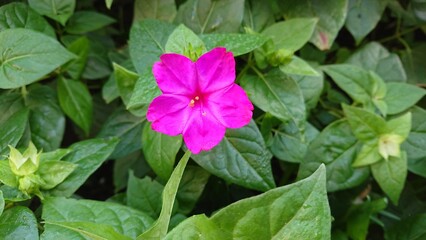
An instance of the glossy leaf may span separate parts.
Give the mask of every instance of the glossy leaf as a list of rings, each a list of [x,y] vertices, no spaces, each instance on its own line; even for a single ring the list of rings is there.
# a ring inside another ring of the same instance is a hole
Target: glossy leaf
[[[234,56],[242,55],[250,52],[256,49],[264,44],[266,39],[262,35],[246,34],[229,33],[227,34],[214,33],[210,34],[204,34],[199,36],[205,44],[207,49],[210,50],[216,47],[221,47],[219,46],[225,47],[228,51],[232,52]]]
[[[267,27],[273,23],[274,23],[275,19],[274,19],[272,7],[268,4],[263,4],[262,2],[254,0],[247,0],[249,1],[245,1],[245,6],[243,22],[243,26],[246,26],[257,32],[260,32]]]
[[[161,196],[164,186],[149,177],[148,176],[142,179],[137,179],[134,175],[132,171],[129,176],[126,194],[127,201],[126,205],[133,208],[143,212],[155,219],[160,215],[162,203]]]
[[[210,176],[208,172],[201,168],[197,166],[187,166],[187,167],[181,181],[177,195],[177,199],[179,204],[179,212],[186,214],[188,214],[192,211],[201,195],[205,187]]]
[[[388,114],[395,114],[400,113],[406,110],[417,103],[425,94],[426,96],[426,90],[423,89],[410,84],[398,83],[387,83],[387,91],[386,96],[384,99],[388,107]]]
[[[423,213],[406,218],[399,221],[390,227],[387,228],[385,234],[385,240],[418,240],[422,239],[426,237],[426,214]]]
[[[60,105],[65,114],[78,126],[83,130],[86,135],[88,135],[90,131],[91,126],[93,117],[93,104],[91,95],[86,85],[81,82],[67,79],[63,78],[59,78],[57,87],[59,102]]]
[[[320,76],[320,74],[305,61],[297,56],[293,56],[290,62],[286,64],[280,65],[280,70],[287,74],[301,75],[308,76]]]
[[[51,37],[56,38],[55,32],[45,19],[25,4],[23,3],[16,2],[3,5],[0,9],[0,32],[6,29],[19,28],[24,28],[29,29],[43,33]]]
[[[423,108],[416,107],[412,109],[412,122],[411,131],[407,140],[402,144],[402,148],[407,152],[408,164],[408,169],[412,172],[424,177],[426,177],[426,150],[424,146],[426,146],[426,125],[424,124],[426,121],[426,112]]]
[[[132,95],[133,90],[137,81],[139,77],[137,74],[129,70],[124,67],[115,63],[113,64],[114,72],[114,78],[116,82],[120,96],[122,100],[126,106],[128,105]]]
[[[68,50],[73,53],[78,57],[71,61],[66,65],[67,73],[69,74],[72,79],[79,80],[83,73],[85,68],[88,61],[88,57],[90,48],[90,44],[89,40],[85,37],[80,37],[69,45],[67,47]]]
[[[217,225],[203,214],[201,215],[195,215],[187,219],[180,224],[167,234],[164,240],[184,240],[188,239],[197,240],[207,240],[226,239],[230,238],[222,231],[224,230],[219,229]]]
[[[172,22],[175,17],[177,13],[176,4],[174,0],[136,0],[134,4],[134,22],[145,19],[155,19],[167,21]]]
[[[270,162],[272,155],[267,149],[262,137],[255,123],[253,121],[248,125],[239,129],[228,129],[224,138],[219,145],[207,152],[202,152],[192,157],[198,164],[211,173],[228,181],[245,187],[262,191],[267,191],[275,186],[272,173]]]
[[[132,238],[126,236],[116,232],[112,227],[107,225],[88,222],[45,222],[45,224],[50,225],[58,226],[59,227],[68,229],[78,233],[83,237],[87,237],[91,239],[116,239],[131,240]]]
[[[317,17],[319,20],[310,41],[321,50],[325,50],[330,49],[340,29],[344,24],[347,12],[348,0],[325,0],[321,1],[309,0],[290,0],[281,2],[281,8],[286,19],[289,19],[303,17]]]
[[[5,92],[1,94],[0,95],[0,112],[2,113],[0,116],[0,124],[2,124],[6,121],[15,113],[20,110],[24,108],[24,100],[21,94],[16,92]]]
[[[24,132],[27,125],[28,115],[29,110],[25,108],[17,112],[10,117],[7,121],[3,122],[0,126],[0,156],[8,155],[9,151],[8,145],[15,147],[22,136]]]
[[[221,0],[217,1],[209,0],[188,0],[179,7],[176,19],[177,22],[182,23],[191,29],[196,33],[200,33],[221,32],[225,33],[232,32],[238,32],[238,30],[242,21],[244,13],[244,0]]]
[[[73,14],[68,21],[66,26],[65,31],[72,34],[82,34],[100,29],[111,24],[115,22],[114,19],[106,15],[101,14],[97,12],[91,11],[78,11]]]
[[[21,206],[17,206],[4,211],[0,218],[0,239],[15,239],[30,240],[39,239],[38,227],[36,218],[31,210],[25,207]]]
[[[2,56],[2,60],[0,63],[0,88],[6,88],[6,89],[22,87],[38,80],[51,72],[66,62],[73,58],[73,54],[69,52],[56,40],[44,34],[30,30],[17,28],[18,29],[8,29],[0,32],[0,55]]]
[[[62,160],[68,162],[69,162],[77,165],[76,169],[67,177],[65,181],[50,191],[50,195],[61,196],[71,196],[87,179],[108,157],[113,151],[119,140],[115,138],[111,138],[107,139],[94,139],[78,142],[68,147],[73,151]]]
[[[29,0],[28,2],[31,7],[32,8],[40,14],[48,17],[57,21],[63,25],[64,26],[67,21],[71,16],[74,12],[76,1],[74,0]]]
[[[131,238],[135,238],[139,234],[145,230],[153,223],[153,219],[147,215],[131,208],[119,204],[89,200],[82,200],[70,199],[59,197],[54,198],[48,198],[43,202],[42,217],[46,222],[54,222],[59,224],[55,225],[49,224],[45,224],[45,230],[42,235],[42,239],[59,239],[63,238],[72,239],[86,239],[80,233],[63,227],[70,226],[70,222],[88,222],[95,226],[96,224],[100,224],[104,226],[108,226],[107,229],[112,229],[116,232]],[[62,221],[65,226],[58,226]],[[97,230],[90,230],[95,232]]]
[[[198,52],[203,53],[206,51],[205,45],[201,39],[191,30],[184,25],[181,24],[171,33],[165,46],[165,51],[168,52],[179,53],[177,54],[185,55],[192,59],[191,54],[194,54]]]

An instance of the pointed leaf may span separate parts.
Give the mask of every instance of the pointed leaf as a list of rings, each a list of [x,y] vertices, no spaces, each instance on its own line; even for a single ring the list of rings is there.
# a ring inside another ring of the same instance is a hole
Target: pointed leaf
[[[53,225],[68,229],[74,231],[78,233],[82,236],[87,237],[91,239],[116,239],[131,240],[132,238],[126,236],[116,232],[112,227],[107,225],[88,222],[52,222],[48,221],[44,223],[48,225]]]
[[[70,18],[65,28],[65,31],[72,34],[82,34],[100,29],[115,22],[114,19],[106,15],[93,11],[78,11],[73,14]]]
[[[184,240],[188,239],[195,240],[211,240],[224,239],[228,239],[221,229],[212,221],[203,214],[201,215],[195,215],[185,220],[176,227],[170,232],[166,236],[165,240]]]
[[[380,134],[386,132],[386,123],[384,119],[377,115],[364,109],[343,105],[343,109],[346,117],[351,127],[354,134],[359,140],[363,141],[367,141],[378,138]]]
[[[27,125],[28,117],[28,109],[25,108],[15,113],[8,119],[4,123],[0,124],[0,156],[8,155],[9,151],[8,145],[15,147],[21,138],[24,132]]]
[[[44,15],[57,21],[63,25],[64,26],[67,21],[71,16],[74,12],[76,1],[74,0],[29,0],[28,2],[31,7],[32,8],[39,13],[39,14]]]
[[[248,53],[262,46],[265,42],[266,38],[260,35],[248,34],[243,34],[231,33],[223,34],[217,33],[219,34],[204,34],[200,36],[201,40],[205,43],[207,50],[210,50],[216,47],[220,47],[220,46],[224,47],[229,51],[233,53],[234,57]]]
[[[414,85],[402,83],[387,83],[387,91],[386,95],[384,99],[388,107],[388,114],[396,114],[402,112],[406,110],[410,107],[414,105],[426,94],[426,90],[425,90]]]
[[[142,179],[137,179],[131,170],[129,177],[126,194],[127,201],[126,205],[133,208],[143,212],[147,214],[154,219],[158,217],[161,211],[162,202],[161,197],[162,191],[163,193],[164,186],[149,177],[148,176]]]
[[[282,65],[280,65],[280,70],[287,74],[301,75],[308,76],[320,76],[320,74],[305,61],[297,56],[293,56],[290,62],[286,64]]]
[[[172,22],[175,17],[177,13],[176,4],[174,0],[135,0],[134,7],[134,17],[133,21],[136,22],[145,19],[156,19],[165,21]]]
[[[177,54],[185,55],[192,52],[189,51],[201,52],[203,53],[207,50],[202,40],[191,30],[185,26],[186,25],[181,24],[172,32],[165,46],[165,51],[168,52],[179,53]],[[193,56],[187,55],[187,57],[191,58]]]
[[[36,218],[31,210],[25,207],[21,206],[17,206],[7,210],[1,215],[0,220],[0,239],[11,239],[30,240],[39,239],[38,227]]]

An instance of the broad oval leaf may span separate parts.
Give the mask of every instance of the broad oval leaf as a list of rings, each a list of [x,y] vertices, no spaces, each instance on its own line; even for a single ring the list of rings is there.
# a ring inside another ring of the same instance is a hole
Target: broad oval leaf
[[[264,140],[253,120],[249,125],[239,129],[228,129],[224,138],[216,147],[209,151],[191,156],[198,164],[211,173],[220,177],[228,181],[245,187],[262,191],[266,191],[275,187],[270,162],[272,155],[267,149]]]
[[[395,114],[400,113],[406,110],[417,103],[425,94],[426,96],[426,90],[425,90],[414,85],[403,83],[387,83],[387,92],[384,100],[388,106],[387,110],[388,114]]]
[[[266,39],[262,35],[250,34],[244,34],[230,33],[226,34],[215,33],[211,34],[206,34],[199,36],[205,44],[207,49],[210,50],[216,47],[220,46],[225,47],[228,51],[232,52],[234,56],[242,55],[250,52],[260,47],[265,43]]]
[[[28,117],[28,110],[29,109],[25,108],[15,113],[6,121],[0,124],[0,156],[8,155],[9,151],[8,145],[15,147],[21,138],[24,132],[27,125]]]
[[[0,239],[10,239],[31,240],[35,240],[39,239],[38,227],[36,218],[31,210],[25,207],[21,206],[16,206],[7,210],[1,215],[0,220]]]
[[[256,0],[246,0],[245,3],[245,8],[244,12],[243,25],[248,27],[257,32],[261,32],[262,30],[275,22],[274,13],[270,4],[264,4],[263,2]]]
[[[2,113],[0,116],[0,125],[4,123],[8,119],[15,113],[25,107],[24,99],[20,93],[16,92],[3,92],[0,96],[0,112]]]
[[[229,239],[226,235],[216,224],[203,214],[201,215],[195,215],[185,220],[166,235],[165,240],[185,240],[189,239],[194,240],[210,240],[225,239]]]
[[[110,239],[131,240],[132,238],[126,236],[119,233],[115,231],[113,227],[109,226],[110,225],[88,222],[45,222],[46,225],[52,225],[71,230],[78,233],[83,237],[87,237],[91,239]],[[44,237],[45,239],[50,237]]]
[[[22,87],[38,80],[73,58],[73,54],[67,51],[59,42],[52,38],[41,33],[26,29],[8,29],[0,32],[0,56],[2,56],[0,62],[0,88],[8,89]]]
[[[76,0],[29,0],[28,2],[31,7],[32,8],[39,13],[39,14],[44,15],[57,21],[63,25],[65,26],[65,24],[74,12],[75,7],[76,3]]]
[[[177,53],[183,55],[185,55],[190,58],[195,57],[194,53],[202,52],[203,53],[207,50],[202,40],[191,30],[185,26],[186,25],[181,24],[171,33],[165,46],[165,51],[168,52]],[[194,56],[191,56],[192,53]]]
[[[145,213],[154,219],[158,218],[160,214],[162,205],[162,200],[161,198],[164,187],[163,185],[147,176],[143,179],[139,179],[134,176],[133,171],[130,171],[127,187],[126,194],[126,205],[133,208]]]
[[[115,22],[114,19],[106,15],[93,11],[78,11],[73,14],[69,20],[66,26],[65,31],[72,34],[82,34],[100,29]]]
[[[157,19],[172,22],[175,17],[177,13],[176,4],[174,0],[134,0],[134,17],[133,21],[135,22],[144,19]]]
[[[29,29],[43,33],[51,37],[56,38],[55,33],[53,29],[46,20],[33,10],[27,5],[23,3],[15,2],[0,7],[0,32],[6,29],[19,28],[24,28]]]

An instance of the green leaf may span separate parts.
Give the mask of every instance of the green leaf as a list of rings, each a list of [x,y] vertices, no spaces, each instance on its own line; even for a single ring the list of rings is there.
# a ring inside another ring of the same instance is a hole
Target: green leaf
[[[304,100],[300,89],[295,81],[278,70],[274,70],[265,75],[253,76],[246,75],[244,78],[242,78],[240,83],[254,104],[265,112],[269,112],[276,117],[285,122],[292,121],[296,124],[299,129],[303,130],[305,123],[305,109]]]
[[[212,0],[188,0],[179,7],[176,19],[177,22],[186,25],[196,33],[222,32],[223,33],[238,32],[240,26],[244,15],[244,0],[220,0],[216,1]]]
[[[4,211],[0,218],[0,239],[11,239],[30,240],[39,239],[38,227],[36,218],[31,210],[25,207],[21,206],[17,206]]]
[[[270,26],[263,31],[261,34],[272,39],[275,46],[275,50],[285,49],[291,52],[295,52],[304,46],[308,42],[312,35],[316,25],[319,19],[313,18],[295,18],[284,21],[278,22]]]
[[[71,222],[85,222],[107,226],[108,231],[112,231],[111,228],[118,233],[134,239],[138,235],[147,229],[153,223],[153,219],[146,214],[122,205],[114,203],[89,200],[82,200],[70,199],[59,197],[54,198],[47,198],[43,201],[42,218],[47,222],[53,222],[70,226]],[[45,230],[41,237],[46,240],[55,239],[87,239],[80,233],[58,226],[50,224],[45,224]],[[95,230],[90,231],[93,232],[99,232]]]
[[[306,177],[313,173],[321,164],[325,164],[327,177],[327,191],[333,192],[350,188],[357,186],[363,182],[369,175],[369,168],[353,168],[351,165],[355,157],[358,144],[357,143],[357,139],[353,135],[347,120],[339,120],[327,126],[310,144],[307,151],[307,154],[301,163],[298,174],[298,179]]]
[[[308,76],[320,76],[320,74],[304,60],[296,56],[293,56],[290,62],[286,64],[280,65],[280,70],[287,74],[301,75]]]
[[[7,201],[16,202],[20,202],[25,201],[30,199],[31,197],[18,190],[18,188],[14,187],[6,186],[8,185],[4,185],[0,187],[0,189],[3,193],[4,200]]]
[[[120,97],[119,91],[113,74],[112,74],[105,83],[102,87],[102,97],[105,101],[108,104]]]
[[[45,19],[25,4],[18,2],[10,3],[1,7],[0,8],[0,32],[6,29],[19,28],[24,28],[29,29],[43,33],[51,37],[56,38],[54,30],[48,23]]]
[[[2,214],[4,209],[5,203],[3,196],[3,193],[0,189],[0,217]]]
[[[143,129],[142,138],[142,149],[146,160],[150,166],[158,176],[164,180],[167,180],[170,176],[172,172],[175,161],[176,156],[182,144],[182,136],[170,136],[151,130],[151,123],[146,123]]]
[[[294,75],[290,75],[291,78],[295,80],[300,89],[302,93],[303,97],[307,110],[315,108],[319,100],[323,90],[324,86],[324,75],[321,71],[319,76],[310,76]]]
[[[165,21],[172,22],[175,17],[177,13],[176,4],[174,0],[135,0],[134,5],[134,15],[133,21],[136,22],[140,20],[147,19],[157,19]]]
[[[255,0],[247,0],[249,1],[245,1],[245,6],[243,22],[243,26],[244,26],[248,27],[256,32],[261,32],[262,30],[275,22],[274,15],[271,7],[270,4],[265,4],[262,2]]]
[[[18,181],[17,177],[12,171],[10,167],[9,162],[8,160],[0,160],[0,182],[8,186],[16,188],[18,185]]]
[[[115,148],[114,152],[109,156],[114,159],[118,158],[123,157],[139,149],[141,145],[142,123],[143,119],[140,118],[133,115],[128,111],[121,108],[117,108],[108,118],[103,125],[97,137],[101,138],[108,137],[116,137],[120,139],[120,141]]]
[[[385,232],[385,240],[420,240],[426,238],[426,214],[424,213],[403,219],[397,222],[393,225],[387,228]]]
[[[82,77],[85,79],[97,79],[104,78],[109,76],[111,72],[111,63],[108,57],[108,53],[115,47],[113,40],[109,36],[93,33],[85,35],[89,40],[89,49],[88,58]]]
[[[63,25],[64,26],[68,19],[73,15],[76,3],[76,1],[74,0],[28,0],[29,5],[36,11],[40,14],[44,15],[57,21]]]
[[[64,156],[68,155],[71,151],[70,149],[56,149],[56,150],[48,152],[42,152],[40,155],[40,161],[57,161],[61,160]]]
[[[50,191],[51,194],[57,196],[71,196],[87,179],[108,157],[113,151],[119,140],[115,138],[111,138],[107,139],[94,139],[78,142],[68,147],[73,151],[62,160],[68,162],[69,162],[77,165],[76,169],[62,183]]]
[[[402,52],[401,60],[405,69],[407,73],[407,81],[414,84],[419,83],[423,84],[426,83],[426,68],[424,67],[424,63],[426,60],[426,55],[422,53],[426,51],[426,43],[419,43],[418,45],[414,46],[409,50]]]
[[[191,154],[190,151],[186,151],[184,155],[181,159],[171,175],[169,180],[164,188],[162,196],[162,207],[160,215],[156,222],[146,231],[135,239],[162,239],[166,236],[175,199],[182,176],[188,161]]]
[[[221,47],[219,46],[225,47],[228,51],[232,52],[234,56],[242,55],[250,52],[260,47],[265,43],[266,39],[262,35],[246,34],[241,34],[233,33],[223,34],[217,33],[219,34],[206,34],[200,35],[201,40],[205,43],[207,49],[210,50],[216,47]]]
[[[288,0],[280,2],[284,17],[290,19],[304,17],[315,17],[319,19],[310,41],[321,50],[325,50],[330,49],[339,31],[345,22],[347,12],[348,0],[325,0],[321,1],[311,0]]]
[[[143,157],[142,151],[137,151],[132,154],[128,155],[125,157],[114,160],[113,176],[113,180],[115,188],[115,192],[121,190],[127,186],[129,177],[129,170],[132,170],[135,174],[135,176],[145,176],[152,171],[147,163]]]
[[[331,220],[330,211],[327,198],[325,179],[325,167],[321,165],[318,170],[308,178],[289,185],[274,189],[255,197],[243,199],[220,210],[211,217],[211,221],[217,225],[219,229],[227,235],[227,239],[250,238],[256,236],[255,239],[330,239],[331,225]],[[263,227],[258,227],[260,223]]]
[[[345,25],[356,41],[357,45],[360,44],[364,37],[368,35],[375,27],[379,21],[387,5],[388,0],[371,0],[367,1],[349,0],[348,12]]]
[[[191,30],[181,23],[170,35],[167,42],[165,46],[165,51],[168,52],[177,53],[183,55],[185,55],[190,58],[194,60],[193,57],[197,58],[198,53],[204,53],[206,50],[205,46],[202,40]]]
[[[65,31],[71,34],[82,34],[100,29],[111,24],[115,22],[114,19],[106,15],[93,11],[79,11],[74,13],[66,24]]]
[[[132,25],[130,32],[129,47],[129,51],[133,64],[140,75],[143,75],[147,70],[151,68],[154,62],[159,60],[160,55],[164,53],[165,46],[169,36],[174,30],[175,26],[169,23],[163,22],[156,20],[142,20],[144,21],[137,22]]]
[[[58,79],[58,83],[57,87],[59,102],[62,109],[67,116],[78,126],[83,130],[86,135],[89,135],[90,129],[92,123],[93,113],[93,105],[92,98],[88,89],[86,85],[81,82],[67,79],[61,77]]]
[[[116,232],[111,226],[104,224],[100,224],[88,222],[50,222],[48,221],[44,224],[58,226],[64,228],[74,231],[78,233],[82,236],[87,237],[91,239],[116,239],[131,240],[132,238],[126,236]]]
[[[8,155],[9,151],[8,145],[15,147],[22,136],[27,126],[28,114],[29,110],[25,108],[15,113],[8,119],[4,123],[0,124],[0,156]]]
[[[350,64],[356,65],[365,69],[366,70],[371,70],[378,74],[384,81],[389,82],[405,82],[407,78],[404,68],[398,55],[391,53],[385,48],[377,42],[370,42],[351,55],[351,56],[346,62]],[[368,2],[367,0],[362,2]]]
[[[126,193],[127,199],[126,205],[133,208],[145,213],[154,219],[160,215],[162,203],[161,197],[164,187],[164,186],[149,177],[148,176],[142,179],[139,179],[135,177],[132,171],[130,171]]]
[[[41,161],[39,168],[36,173],[38,175],[42,178],[43,182],[40,186],[41,189],[46,190],[52,189],[62,182],[75,170],[77,166],[73,163],[62,161]]]
[[[73,54],[69,52],[56,40],[41,33],[26,29],[16,28],[18,29],[8,29],[0,32],[0,54],[2,58],[0,62],[0,88],[6,88],[6,89],[22,87],[38,80],[51,72],[66,62],[73,58]]]
[[[412,113],[408,112],[404,114],[390,120],[386,123],[387,132],[386,133],[398,135],[399,136],[405,140],[408,136],[410,132],[411,128],[411,114]]]
[[[201,215],[195,215],[185,220],[166,235],[165,240],[184,240],[188,239],[195,240],[210,240],[225,239],[229,239],[223,231],[219,229],[217,225],[203,214]]]
[[[4,123],[6,121],[15,113],[20,110],[24,108],[25,106],[24,100],[21,94],[22,93],[14,92],[3,92],[0,96],[0,112],[2,113],[0,116],[0,125]]]
[[[136,83],[139,77],[139,75],[115,63],[113,63],[114,73],[114,77],[122,100],[126,106],[128,105],[130,100]]]
[[[181,183],[177,194],[177,198],[179,205],[179,209],[178,211],[184,214],[188,214],[192,211],[201,195],[205,187],[210,176],[208,172],[201,168],[197,166],[187,166],[186,170],[181,180]]]
[[[109,9],[111,8],[113,1],[114,0],[105,0],[106,7]]]
[[[51,88],[46,86],[37,86],[29,90],[26,100],[26,104],[30,110],[29,119],[29,124],[31,132],[31,140],[38,149],[43,149],[43,151],[51,151],[60,147],[63,137],[65,129],[65,119],[58,102],[58,98],[55,91]]]
[[[68,45],[67,49],[71,52],[75,54],[77,58],[69,62],[65,67],[68,74],[69,74],[71,78],[75,80],[79,80],[83,73],[86,66],[88,60],[88,56],[90,48],[90,44],[89,40],[85,37],[80,37],[69,45]]]
[[[388,107],[388,114],[395,114],[400,113],[406,110],[410,107],[414,105],[426,94],[426,90],[425,90],[414,85],[402,83],[387,83],[387,91],[386,95],[384,99]]]
[[[343,108],[345,115],[354,134],[359,140],[363,141],[367,141],[375,139],[386,130],[386,123],[384,119],[377,115],[369,111],[360,108],[348,106],[349,105],[343,105]]]
[[[275,187],[270,162],[272,155],[267,149],[261,134],[253,120],[249,125],[239,129],[228,129],[224,138],[216,147],[209,151],[191,156],[198,164],[211,173],[233,183],[252,189],[262,191],[266,191]]]
[[[151,71],[147,71],[141,75],[139,79],[136,82],[134,89],[127,107],[132,113],[138,116],[145,116],[147,109],[149,105],[155,97],[160,96],[161,92],[157,84]]]
[[[372,165],[371,164],[371,168],[373,176],[381,188],[389,197],[394,204],[398,205],[399,198],[404,186],[407,175],[407,161],[405,152],[402,152],[400,157],[391,157],[387,160],[384,160]]]
[[[360,151],[358,153],[352,165],[352,166],[356,167],[360,167],[370,165],[379,162],[384,159],[382,155],[380,155],[379,146],[379,141],[378,139],[374,139],[369,141],[368,141],[363,144]]]

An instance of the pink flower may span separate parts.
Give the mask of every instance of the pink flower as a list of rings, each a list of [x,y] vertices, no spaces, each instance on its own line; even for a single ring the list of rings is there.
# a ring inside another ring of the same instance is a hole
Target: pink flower
[[[231,52],[226,52],[226,48],[216,48],[204,54],[195,62],[180,54],[170,53],[164,54],[160,57],[160,61],[155,63],[153,67],[153,73],[162,94],[154,99],[148,108],[147,117],[148,121],[152,122],[152,129],[165,134],[173,136],[183,134],[184,141],[191,152],[196,154],[203,150],[209,150],[216,146],[224,137],[226,128],[239,128],[248,124],[252,117],[253,106],[243,89],[235,83],[235,61]]]

